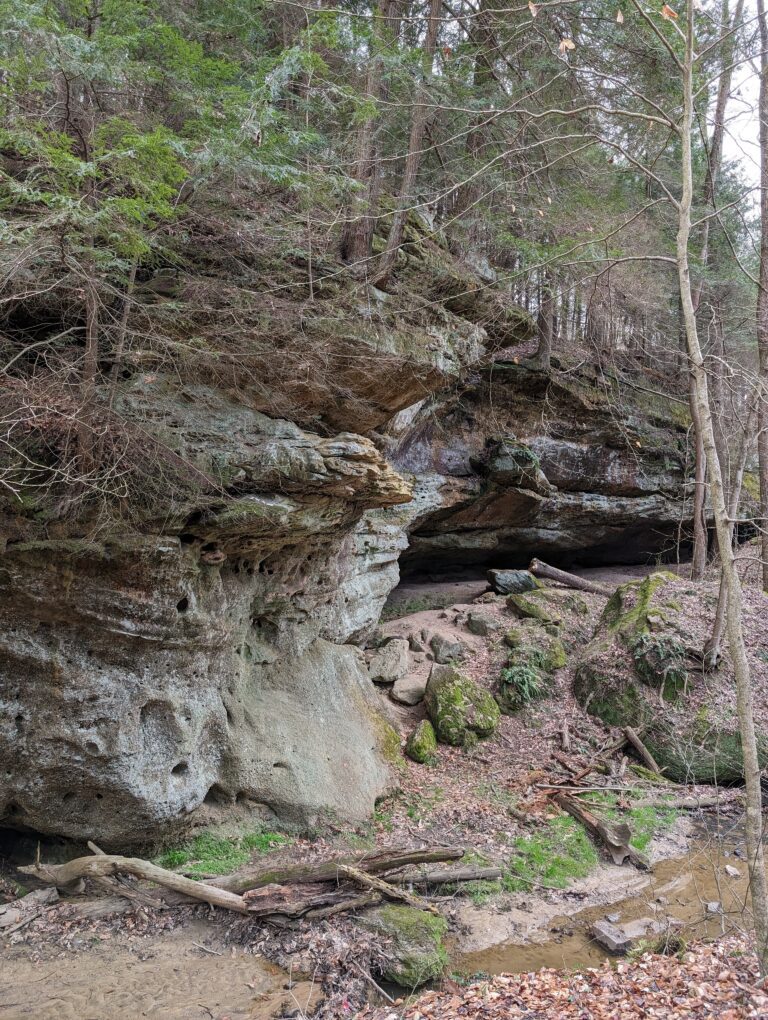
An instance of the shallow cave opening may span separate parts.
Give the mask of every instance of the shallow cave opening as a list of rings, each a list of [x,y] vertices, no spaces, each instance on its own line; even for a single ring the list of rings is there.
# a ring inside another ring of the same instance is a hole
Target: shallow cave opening
[[[614,540],[572,548],[519,538],[513,534],[508,542],[501,542],[492,549],[469,543],[463,548],[440,548],[431,542],[429,536],[415,534],[408,549],[403,552],[399,562],[401,579],[408,582],[450,580],[459,581],[482,577],[491,569],[526,569],[533,558],[537,558],[563,570],[597,567],[624,566],[649,566],[689,561],[692,547],[688,541],[677,542],[677,535],[638,528],[628,529]]]
[[[535,557],[555,567],[578,573],[583,570],[616,568],[641,574],[653,568],[671,564],[688,562],[691,555],[691,543],[668,530],[654,529],[645,524],[626,528],[619,536],[607,541],[572,548],[553,544],[551,536],[543,536],[541,542],[511,531],[508,540],[499,542],[493,549],[484,547],[481,533],[477,534],[478,541],[466,540],[452,548],[441,548],[432,536],[417,532],[411,537],[411,542],[400,558],[400,583],[390,594],[382,615],[382,619],[429,608],[440,608],[459,602],[469,602],[489,589],[487,574],[490,569],[526,569]]]
[[[45,834],[18,823],[13,819],[13,827],[0,827],[0,876],[5,875],[18,878],[28,888],[37,884],[35,879],[27,875],[14,876],[16,867],[34,863],[39,849],[41,860],[50,863],[62,863],[91,853],[85,841],[75,840],[64,837]],[[6,819],[6,824],[12,819]]]

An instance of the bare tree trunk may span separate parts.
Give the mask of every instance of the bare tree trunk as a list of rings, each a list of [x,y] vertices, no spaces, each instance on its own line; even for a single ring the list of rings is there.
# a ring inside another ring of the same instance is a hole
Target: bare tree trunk
[[[376,122],[377,113],[371,113],[364,120],[359,130],[355,176],[361,187],[361,193],[355,198],[342,234],[341,250],[344,260],[364,269],[370,256],[381,185],[380,172],[377,155]],[[382,52],[387,30],[390,25],[395,0],[381,0],[374,16],[371,43],[371,51],[366,83],[366,100],[377,105],[382,96],[383,84],[383,65]]]
[[[741,21],[744,0],[738,0],[732,23],[729,15],[728,0],[723,0],[722,15],[722,27],[725,40],[721,54],[721,69],[712,135],[707,148],[708,161],[703,190],[703,202],[706,209],[714,204],[716,186],[721,168],[726,109],[731,87],[733,69],[732,62],[735,43],[734,34],[729,31]],[[695,485],[693,514],[694,530],[694,544],[691,575],[693,579],[702,579],[706,567],[708,537],[706,523],[706,469],[704,446],[701,436],[701,425],[696,408],[695,385],[691,377],[689,393],[695,441]],[[697,286],[692,292],[694,312],[698,312],[704,286],[704,276],[709,260],[709,243],[711,219],[707,217],[702,224],[701,247],[701,258],[702,272]]]
[[[429,83],[432,76],[440,18],[441,0],[431,0],[423,53],[422,71],[423,79],[418,85],[412,117],[405,167],[396,209],[379,271],[376,277],[376,285],[385,285],[393,269],[402,240],[406,221],[422,157],[422,150],[429,113],[428,94]]]
[[[95,466],[94,413],[98,375],[100,316],[99,297],[94,280],[89,278],[85,285],[85,312],[86,316],[85,335],[85,345],[81,378],[81,405],[78,424],[78,450],[79,468],[83,475],[89,474]]]
[[[753,712],[750,669],[742,627],[743,603],[742,589],[733,551],[724,489],[715,440],[709,397],[707,376],[698,333],[691,281],[689,259],[693,193],[692,138],[694,111],[694,0],[686,0],[685,57],[681,66],[683,90],[683,115],[680,123],[681,147],[681,195],[678,205],[678,224],[676,254],[680,293],[693,386],[693,397],[699,416],[702,440],[706,456],[716,534],[728,602],[726,614],[726,626],[736,686],[737,708],[744,766],[746,797],[745,835],[758,957],[763,974],[768,970],[768,888],[761,835],[762,803],[759,762]]]
[[[550,369],[555,322],[555,300],[553,290],[553,276],[550,269],[546,269],[542,286],[539,311],[537,318],[538,342],[537,350],[531,361],[535,367],[546,370]]]
[[[747,458],[754,439],[756,409],[752,408],[741,434],[739,448],[736,459],[736,467],[730,493],[728,510],[730,531],[732,538],[731,544],[734,548],[733,537],[736,531],[736,518],[740,501]],[[723,573],[721,572],[718,602],[712,633],[705,645],[704,652],[705,666],[712,668],[716,666],[721,656],[721,649],[725,628],[727,601],[727,590]]]
[[[703,440],[702,440],[700,415],[693,372],[689,372],[689,404],[693,427],[695,468],[693,503],[693,549],[691,573],[692,579],[699,580],[703,577],[706,569],[708,534],[706,520],[706,474],[707,466]]]
[[[764,0],[758,0],[758,17],[761,48],[760,67],[759,119],[761,174],[761,227],[759,283],[757,302],[757,334],[760,384],[758,428],[758,450],[760,489],[760,543],[762,563],[762,587],[768,592],[768,19],[766,15]]]

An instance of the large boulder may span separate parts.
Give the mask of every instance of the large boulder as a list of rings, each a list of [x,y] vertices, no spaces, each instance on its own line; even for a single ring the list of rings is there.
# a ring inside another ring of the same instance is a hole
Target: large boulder
[[[575,694],[580,703],[592,714],[611,726],[630,726],[639,731],[645,744],[668,777],[679,782],[728,783],[743,778],[743,760],[735,709],[735,694],[732,677],[726,672],[711,676],[702,675],[701,666],[689,670],[687,621],[700,603],[683,613],[681,583],[670,573],[658,572],[619,587],[608,602],[589,645],[585,648],[575,674]],[[762,761],[768,763],[768,733],[757,733]]]
[[[440,742],[456,746],[471,746],[477,739],[491,736],[499,726],[499,708],[491,694],[453,666],[435,664],[430,673],[424,699],[428,714]]]

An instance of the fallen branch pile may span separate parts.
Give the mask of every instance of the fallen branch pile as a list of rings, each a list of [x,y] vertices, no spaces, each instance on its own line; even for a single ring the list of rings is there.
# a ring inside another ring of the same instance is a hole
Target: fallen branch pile
[[[35,864],[18,869],[57,888],[70,888],[88,878],[103,887],[106,880],[118,895],[137,896],[136,888],[126,889],[114,881],[117,876],[129,875],[168,889],[176,902],[198,900],[242,914],[284,925],[301,918],[321,919],[345,911],[362,909],[390,899],[438,914],[436,906],[403,887],[408,884],[429,886],[437,883],[429,872],[403,873],[403,869],[419,865],[459,860],[465,851],[455,847],[430,847],[419,850],[385,850],[360,858],[342,858],[313,864],[254,870],[210,881],[197,881],[140,859],[106,854],[93,844],[88,844],[95,856],[83,857],[59,865]],[[440,883],[459,883],[484,878],[486,869],[463,868],[456,871],[442,870],[437,873]],[[399,872],[391,882],[375,875]]]

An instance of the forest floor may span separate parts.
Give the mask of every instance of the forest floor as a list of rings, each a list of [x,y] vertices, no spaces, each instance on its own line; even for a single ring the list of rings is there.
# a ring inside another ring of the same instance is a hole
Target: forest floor
[[[743,1020],[768,1016],[768,994],[758,984],[757,965],[745,939],[733,936],[713,944],[697,943],[678,957],[645,954],[614,966],[606,961],[601,967],[575,972],[547,968],[523,974],[503,975],[464,987],[453,982],[447,990],[428,992],[403,1009],[373,1008],[358,1015],[367,1020],[509,1020],[543,1018],[556,1020],[640,1020],[647,1017],[662,1020]]]
[[[519,1016],[568,1017],[559,1004],[564,997],[595,994],[600,1008],[573,1016],[701,1016],[748,1017],[766,1015],[746,956],[721,965],[718,945],[738,947],[737,942],[695,948],[685,966],[654,962],[657,990],[645,986],[641,963],[631,963],[632,997],[625,1002],[628,985],[609,969],[582,976],[538,968],[600,966],[604,956],[590,937],[590,925],[618,901],[627,918],[658,911],[662,888],[687,889],[664,898],[687,940],[746,930],[744,867],[738,847],[739,805],[729,802],[707,821],[703,814],[633,807],[633,799],[650,794],[712,794],[712,788],[670,787],[630,768],[619,780],[620,755],[608,753],[618,734],[582,711],[572,695],[574,653],[589,639],[606,598],[586,594],[587,611],[570,615],[564,628],[570,663],[558,672],[550,696],[501,721],[498,733],[469,751],[440,745],[436,765],[426,767],[406,760],[399,771],[396,789],[378,805],[372,822],[353,830],[333,825],[309,837],[263,840],[252,855],[255,863],[315,862],[346,853],[361,857],[374,849],[438,844],[465,847],[469,863],[501,867],[504,876],[498,882],[474,883],[434,898],[449,923],[453,975],[508,972],[528,974],[467,988],[449,979],[446,993],[430,992],[414,1006],[360,1014],[372,992],[366,976],[375,975],[388,948],[345,916],[282,930],[207,907],[183,906],[161,911],[124,902],[112,913],[84,913],[76,899],[51,905],[21,930],[0,938],[0,1017],[12,1020],[28,1016],[122,1020],[145,1016],[237,1020],[314,1015],[330,1020],[351,1016],[426,1018]],[[469,634],[464,623],[487,587],[482,579],[402,584],[390,602],[383,634],[402,635],[433,629],[460,638],[468,649],[465,671],[491,689],[507,654],[499,641]],[[576,823],[553,806],[546,784],[565,784],[592,763],[600,810],[630,822],[639,846],[655,865],[653,882],[630,866],[614,866]],[[716,588],[711,581],[689,596],[681,578],[683,599],[698,599],[698,613],[685,609],[702,644],[714,608]],[[753,653],[763,650],[765,601],[757,586],[748,587],[746,624]],[[404,736],[424,714],[423,706],[395,706],[382,689],[382,702]],[[605,568],[588,573],[612,586],[648,572],[645,568]],[[755,681],[760,709],[768,712],[768,664],[757,656]],[[0,902],[14,896],[13,873],[6,869],[5,887],[0,870]],[[705,974],[711,1011],[691,999]],[[726,856],[743,876],[723,886],[722,871]],[[484,614],[504,616],[503,601],[480,602]],[[195,841],[185,847],[184,871],[195,867]],[[706,902],[722,901],[722,911],[707,917]],[[567,725],[570,747],[564,750],[562,733]],[[645,1000],[647,1013],[630,1011]]]

